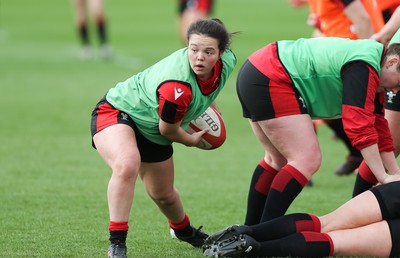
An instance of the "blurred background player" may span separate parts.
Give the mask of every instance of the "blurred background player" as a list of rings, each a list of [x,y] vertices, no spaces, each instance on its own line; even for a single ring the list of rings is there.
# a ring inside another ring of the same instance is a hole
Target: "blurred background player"
[[[183,44],[186,45],[186,33],[189,26],[194,22],[201,19],[205,19],[209,17],[212,11],[213,6],[214,2],[213,0],[178,0],[179,14],[179,21],[178,19],[180,37]]]
[[[111,58],[111,52],[108,43],[107,33],[106,26],[106,20],[104,12],[103,4],[103,0],[73,0],[75,9],[75,21],[76,27],[82,46],[81,52],[80,54],[82,59],[89,59],[93,57],[93,51],[91,45],[89,31],[90,24],[91,22],[91,18],[94,18],[95,25],[97,29],[97,33],[99,44],[100,50],[99,54],[102,59],[107,59]]]
[[[385,25],[381,30],[370,37],[372,39],[374,39],[384,44],[388,44],[391,39],[395,33],[400,27],[400,8],[397,8],[392,15]]]
[[[290,4],[295,7],[300,7],[308,4],[310,9],[310,14],[307,23],[315,28],[313,35],[319,37],[323,36],[356,39],[361,39],[368,38],[374,33],[380,30],[384,24],[384,20],[379,6],[375,0],[317,0],[289,0]],[[348,151],[347,160],[335,170],[335,175],[348,175],[354,172],[359,166],[363,159],[361,153],[351,143],[344,131],[342,119],[334,119],[332,120],[324,120],[327,126],[333,130],[335,139],[341,140],[345,145]]]
[[[378,0],[377,3],[379,7],[382,12],[383,17],[385,21],[385,23],[388,22],[391,17],[396,9],[400,4],[400,0]]]

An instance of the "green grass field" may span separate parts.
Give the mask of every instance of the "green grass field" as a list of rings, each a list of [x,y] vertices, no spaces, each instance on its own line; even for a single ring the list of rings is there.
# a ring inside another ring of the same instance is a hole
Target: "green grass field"
[[[0,257],[105,257],[108,244],[106,189],[110,171],[92,148],[89,129],[91,109],[108,89],[181,47],[177,31],[176,1],[106,1],[109,35],[114,58],[108,62],[98,59],[83,61],[79,59],[79,43],[74,26],[73,9],[70,1],[38,0],[0,0],[0,131]],[[244,219],[248,186],[254,168],[263,155],[260,145],[256,141],[248,124],[242,117],[235,90],[235,81],[238,69],[248,55],[269,42],[280,39],[292,39],[309,36],[312,30],[306,25],[307,9],[294,10],[283,0],[273,1],[251,0],[217,0],[214,15],[222,19],[230,31],[241,31],[234,39],[232,46],[238,58],[238,66],[218,100],[227,126],[228,139],[222,148],[208,152],[175,144],[176,185],[194,226],[204,225],[204,230],[211,233],[231,224],[242,223]],[[167,222],[146,194],[140,181],[138,181],[131,215],[128,239],[128,256],[149,258],[164,257],[202,257],[202,253],[186,244],[170,239]],[[330,131],[322,125],[318,132],[324,157],[322,167],[313,180],[315,186],[305,188],[288,212],[311,212],[319,215],[330,211],[350,197],[355,176],[337,178],[333,172],[347,154],[343,144],[332,139]],[[98,42],[92,29],[92,42]]]

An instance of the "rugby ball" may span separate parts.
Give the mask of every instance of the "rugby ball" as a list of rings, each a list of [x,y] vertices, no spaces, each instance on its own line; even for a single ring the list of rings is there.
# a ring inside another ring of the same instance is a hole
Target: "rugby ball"
[[[203,134],[202,138],[200,142],[196,147],[205,150],[210,150],[215,149],[221,146],[224,142],[226,138],[226,130],[224,122],[220,114],[212,107],[208,107],[198,118],[191,121],[187,130],[186,131],[191,134],[208,128],[209,130],[207,133]]]

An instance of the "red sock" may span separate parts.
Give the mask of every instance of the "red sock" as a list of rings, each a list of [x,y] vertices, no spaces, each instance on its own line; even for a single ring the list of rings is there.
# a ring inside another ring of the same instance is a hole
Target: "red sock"
[[[267,195],[269,191],[271,184],[278,171],[273,168],[269,165],[263,160],[258,164],[264,169],[264,170],[262,174],[259,176],[258,180],[255,185],[255,189],[259,192],[265,195]]]
[[[259,223],[262,215],[266,199],[271,186],[272,181],[278,172],[263,160],[261,160],[257,165],[253,173],[249,190],[248,196],[247,209],[245,221],[245,225],[254,225]]]
[[[175,223],[171,221],[169,221],[169,224],[172,229],[176,230],[180,230],[186,228],[189,224],[190,226],[190,221],[187,214],[185,214],[185,216],[183,220],[181,222]]]
[[[260,221],[264,222],[277,217],[282,216],[285,214],[289,206],[302,190],[308,181],[306,177],[299,171],[291,165],[286,165],[281,169],[275,177],[272,183],[264,208],[263,214]]]
[[[321,226],[320,221],[318,217],[314,215],[308,214],[309,218],[303,219],[302,219],[295,221],[296,227],[296,232],[302,232],[307,231],[316,232],[320,232],[321,230]]]
[[[363,160],[358,169],[358,173],[362,179],[363,179],[367,182],[376,184],[378,181],[375,176],[371,170],[367,165],[365,161],[364,162]]]
[[[127,236],[128,228],[129,228],[127,220],[126,222],[120,222],[110,221],[109,225],[110,237],[109,239],[111,243],[115,243],[117,242],[121,243],[125,243]]]
[[[309,255],[314,257],[315,255],[326,256],[332,256],[334,249],[333,241],[329,235],[325,233],[309,232],[302,232],[301,234],[303,235],[306,243],[305,248],[306,246],[305,254],[311,254]],[[307,249],[311,251],[307,253]]]
[[[125,222],[120,222],[110,221],[108,229],[111,231],[121,231],[125,230],[127,231],[129,227],[127,221]]]

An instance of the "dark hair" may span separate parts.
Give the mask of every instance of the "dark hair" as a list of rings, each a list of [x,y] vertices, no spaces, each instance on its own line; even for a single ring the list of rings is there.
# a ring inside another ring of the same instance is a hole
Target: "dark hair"
[[[227,31],[222,21],[216,18],[211,19],[201,20],[192,23],[188,29],[187,34],[187,43],[191,35],[194,34],[205,35],[217,39],[219,43],[218,48],[222,51],[228,48],[231,42],[231,38],[232,34]]]
[[[390,44],[387,51],[385,57],[385,61],[387,57],[393,55],[398,55],[396,56],[400,57],[400,43],[394,43]],[[396,71],[400,71],[400,64],[398,64],[396,69],[398,70]]]

